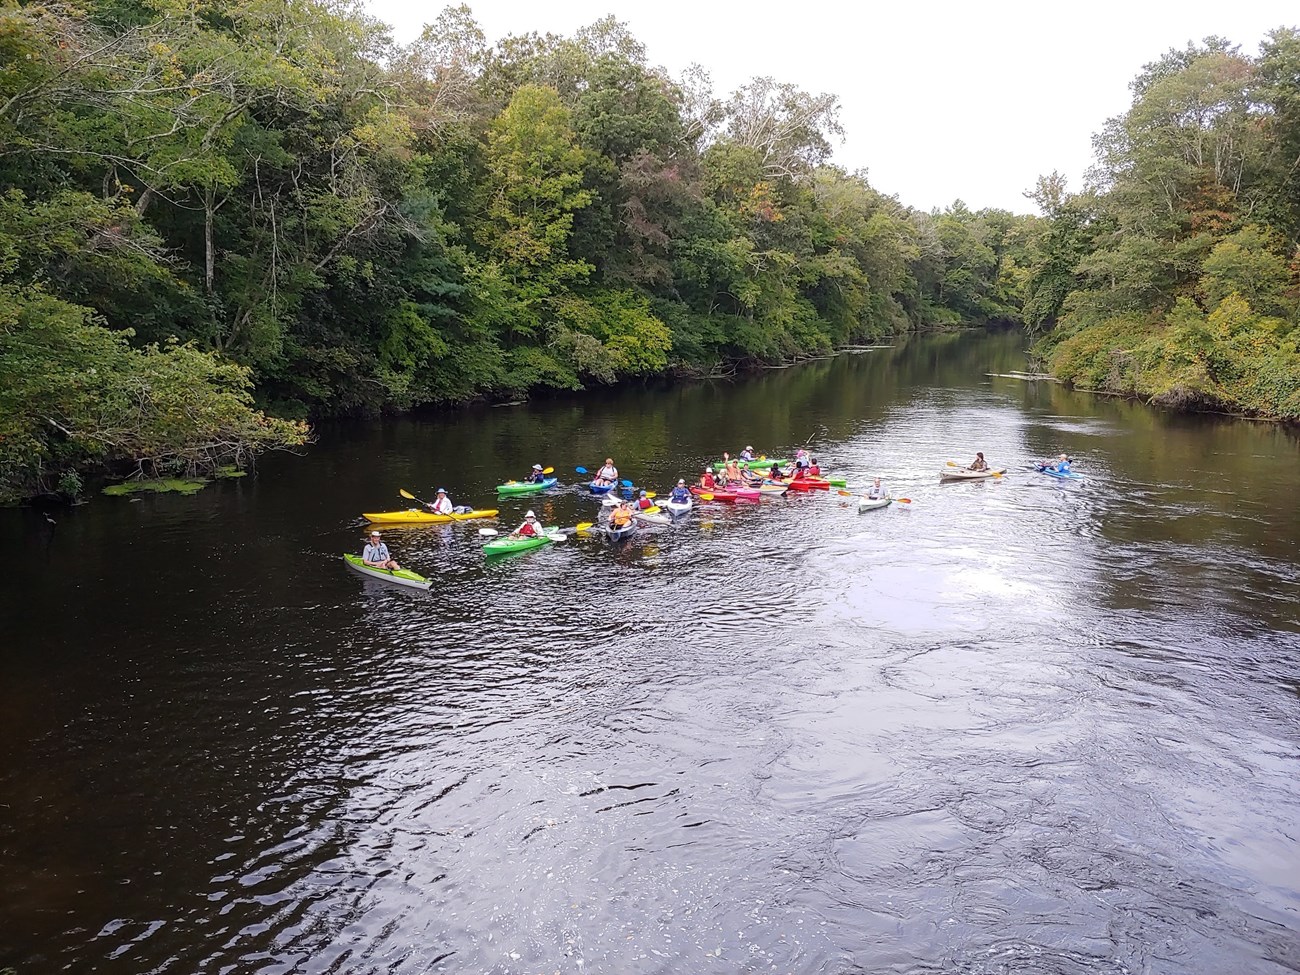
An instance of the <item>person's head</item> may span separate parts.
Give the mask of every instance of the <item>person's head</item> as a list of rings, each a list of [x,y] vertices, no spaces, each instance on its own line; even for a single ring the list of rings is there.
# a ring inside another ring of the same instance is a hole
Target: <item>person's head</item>
[[[639,494],[640,498],[646,498],[647,496],[647,491],[645,490],[641,490]]]
[[[684,479],[679,479],[678,483],[677,481],[677,486],[682,487],[684,487],[686,483]]]
[[[531,470],[539,472],[543,470],[542,465],[538,464],[534,464]]]
[[[613,466],[613,462],[612,457],[607,457],[605,461],[605,465],[609,466]]]
[[[441,497],[447,494],[446,490],[443,488],[438,488],[436,494]]]
[[[753,451],[754,449],[752,445],[746,445],[745,450],[749,451]]]
[[[378,543],[381,539],[380,532],[376,531],[372,531],[370,534],[369,539],[372,543]]]
[[[1064,461],[1068,460],[1068,458],[1067,454],[1063,453],[1062,452],[1059,456],[1060,460]]]
[[[535,513],[531,510],[528,510],[525,516],[525,521],[535,521],[536,517]]]
[[[873,482],[875,486],[880,486],[881,484],[881,479],[880,477],[876,477]]]
[[[985,455],[981,452],[977,452],[977,458],[981,460],[983,460]]]
[[[813,457],[812,459],[811,457],[811,462],[814,466],[818,463],[817,458]]]

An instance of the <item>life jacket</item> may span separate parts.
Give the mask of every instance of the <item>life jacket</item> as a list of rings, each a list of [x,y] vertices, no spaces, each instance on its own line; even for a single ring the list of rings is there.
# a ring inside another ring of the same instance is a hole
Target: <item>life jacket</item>
[[[653,502],[647,498],[638,500],[637,507],[641,510],[645,510],[653,506]]]
[[[712,489],[716,486],[717,482],[712,474],[704,474],[701,480],[701,486],[706,489]]]
[[[521,536],[535,537],[541,534],[535,523],[526,522],[518,529],[518,534]]]
[[[810,465],[806,470],[807,477],[820,476],[820,466]]]
[[[610,521],[611,525],[615,527],[622,527],[627,525],[631,520],[631,513],[622,508],[616,508],[611,512]]]

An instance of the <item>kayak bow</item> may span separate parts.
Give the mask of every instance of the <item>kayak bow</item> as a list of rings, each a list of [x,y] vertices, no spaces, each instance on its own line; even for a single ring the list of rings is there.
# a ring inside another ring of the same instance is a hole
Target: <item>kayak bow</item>
[[[438,514],[413,508],[403,511],[364,513],[363,517],[369,522],[379,524],[394,524],[445,523],[497,517],[498,513],[497,509],[475,510],[464,513],[454,513],[450,515]]]

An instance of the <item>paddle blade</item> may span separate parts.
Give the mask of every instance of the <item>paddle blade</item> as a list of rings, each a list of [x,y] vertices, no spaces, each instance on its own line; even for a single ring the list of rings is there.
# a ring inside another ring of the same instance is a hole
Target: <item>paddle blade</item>
[[[634,483],[629,480],[620,480],[619,483],[622,487],[626,488],[630,488],[634,487]]]
[[[575,527],[575,532],[584,532],[594,527],[594,523],[590,522],[580,522]]]
[[[548,475],[554,472],[554,467],[547,467],[541,472],[545,475]]]
[[[567,536],[559,532],[547,533],[547,536],[553,543],[561,543],[567,541]]]
[[[903,504],[911,504],[913,499],[905,498],[898,498],[893,501]]]
[[[853,493],[846,490],[838,490],[837,493],[838,495],[846,497],[850,497],[854,496]]]
[[[651,499],[657,497],[657,492],[648,491],[646,494],[647,499]]]
[[[399,495],[404,498],[410,500],[419,500],[412,494],[404,489],[399,489]]]
[[[697,495],[700,499],[708,501],[710,500],[714,500],[714,495],[710,493],[705,493]]]
[[[477,533],[483,537],[493,537],[498,535],[498,531],[490,528],[480,528]]]
[[[953,467],[959,467],[960,465],[950,460],[946,462],[946,466]]]

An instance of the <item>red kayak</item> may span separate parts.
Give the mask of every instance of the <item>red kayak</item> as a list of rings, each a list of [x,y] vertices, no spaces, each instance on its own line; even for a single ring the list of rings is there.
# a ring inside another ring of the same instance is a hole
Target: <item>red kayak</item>
[[[694,486],[689,489],[694,495],[699,496],[709,494],[714,501],[733,503],[737,501],[741,497],[737,493],[719,488],[717,489],[707,490],[698,486]]]

